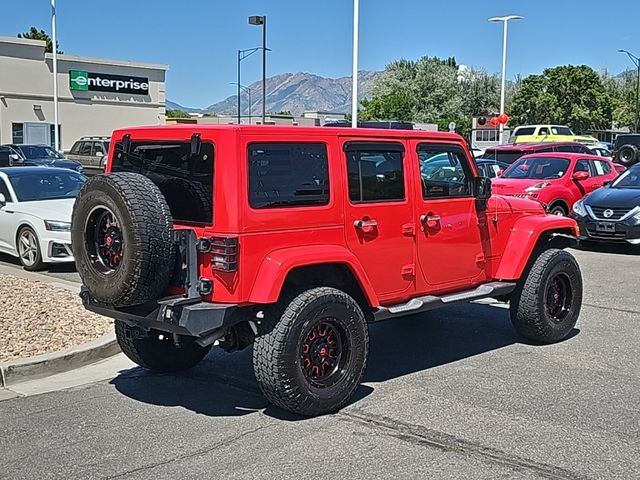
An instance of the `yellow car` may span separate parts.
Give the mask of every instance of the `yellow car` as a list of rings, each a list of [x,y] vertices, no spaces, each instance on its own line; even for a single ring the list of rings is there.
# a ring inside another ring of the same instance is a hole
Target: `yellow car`
[[[573,131],[568,126],[548,125],[531,125],[527,126],[522,126],[515,128],[510,138],[509,143],[527,143],[550,142],[578,142],[587,145],[594,145],[598,143],[596,137],[575,135]]]

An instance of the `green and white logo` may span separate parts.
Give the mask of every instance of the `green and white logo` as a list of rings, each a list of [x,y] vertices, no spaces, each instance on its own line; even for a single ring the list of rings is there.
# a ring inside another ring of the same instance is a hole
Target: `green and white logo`
[[[78,90],[85,91],[89,90],[89,76],[88,72],[84,71],[80,71],[70,70],[69,74],[70,76],[70,90]]]

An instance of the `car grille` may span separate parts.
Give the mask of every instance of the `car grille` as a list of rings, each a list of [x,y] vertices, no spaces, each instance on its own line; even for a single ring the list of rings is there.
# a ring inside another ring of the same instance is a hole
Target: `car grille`
[[[596,218],[602,220],[619,220],[630,211],[628,208],[611,208],[611,209],[604,207],[590,206],[593,213]],[[609,217],[605,217],[603,213],[607,210],[613,211],[613,215]]]

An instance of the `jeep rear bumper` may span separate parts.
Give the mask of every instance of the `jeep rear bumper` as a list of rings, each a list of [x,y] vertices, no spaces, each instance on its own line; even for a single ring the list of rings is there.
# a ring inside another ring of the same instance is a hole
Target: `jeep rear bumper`
[[[191,299],[187,299],[181,296],[160,299],[155,306],[117,307],[100,302],[94,298],[86,288],[82,287],[80,294],[84,307],[88,310],[98,314],[120,320],[132,326],[138,326],[143,328],[184,335],[199,337],[222,327],[227,327],[237,323],[237,316],[231,315],[238,309],[236,304],[219,304]]]

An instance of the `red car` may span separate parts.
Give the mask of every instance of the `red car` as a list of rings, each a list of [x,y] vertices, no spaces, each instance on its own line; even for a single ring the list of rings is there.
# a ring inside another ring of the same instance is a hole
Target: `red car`
[[[540,153],[523,156],[503,172],[500,178],[492,180],[493,192],[500,194],[536,200],[544,205],[549,213],[566,216],[571,212],[574,203],[593,191],[603,186],[606,182],[613,181],[619,174],[611,160],[598,156],[579,154],[557,153]]]

